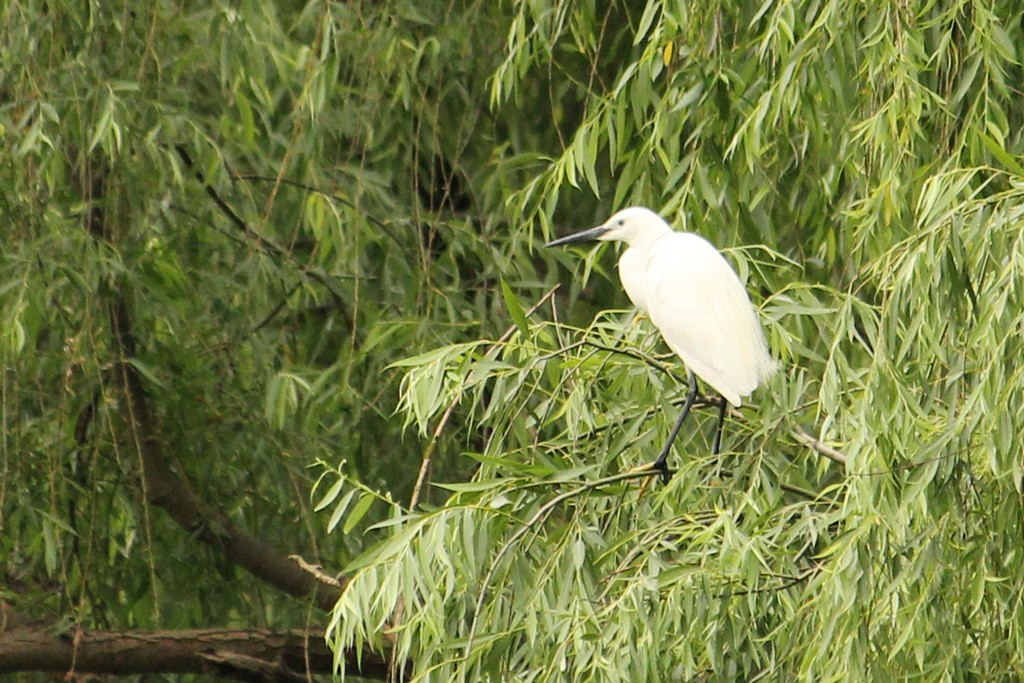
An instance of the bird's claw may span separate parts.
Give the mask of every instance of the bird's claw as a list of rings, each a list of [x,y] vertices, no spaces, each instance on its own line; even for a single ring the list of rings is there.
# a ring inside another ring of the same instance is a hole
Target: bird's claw
[[[660,477],[663,484],[668,484],[676,471],[669,468],[666,463],[652,463],[651,467],[660,471]]]

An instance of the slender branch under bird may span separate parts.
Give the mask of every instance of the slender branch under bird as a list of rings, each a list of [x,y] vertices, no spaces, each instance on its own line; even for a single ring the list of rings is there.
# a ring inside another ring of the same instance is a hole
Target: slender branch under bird
[[[433,454],[438,440],[460,399],[462,395],[456,395],[448,405],[432,435],[431,439],[424,451],[419,472],[410,500],[409,509],[413,509],[418,503],[422,487],[428,474]],[[557,283],[543,295],[540,300],[525,312],[525,317],[532,315],[552,297],[560,287]],[[488,353],[507,341],[519,326],[513,324],[488,349]]]

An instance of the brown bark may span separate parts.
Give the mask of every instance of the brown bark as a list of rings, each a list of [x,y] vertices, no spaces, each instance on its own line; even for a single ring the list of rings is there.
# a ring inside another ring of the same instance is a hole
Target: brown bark
[[[30,623],[29,619],[15,610],[11,605],[0,599],[0,637],[7,631]]]
[[[309,675],[332,673],[333,657],[319,633],[290,632],[280,633],[264,629],[199,629],[175,631],[83,631],[56,636],[48,627],[21,626],[0,633],[0,673],[21,672],[89,673],[123,675],[149,673],[203,673],[246,680],[287,681],[307,681]],[[348,671],[366,678],[387,679],[387,662],[379,656],[365,653],[359,660],[350,653],[346,664]]]
[[[110,305],[111,326],[119,354],[119,381],[126,404],[130,431],[143,463],[143,478],[148,502],[165,510],[175,522],[201,542],[214,548],[230,560],[268,584],[296,597],[311,597],[319,608],[329,612],[340,595],[340,588],[318,580],[294,561],[263,540],[244,531],[222,513],[200,502],[186,480],[171,468],[163,451],[163,442],[138,370],[128,360],[133,355],[134,343],[128,311],[123,295],[118,292]]]

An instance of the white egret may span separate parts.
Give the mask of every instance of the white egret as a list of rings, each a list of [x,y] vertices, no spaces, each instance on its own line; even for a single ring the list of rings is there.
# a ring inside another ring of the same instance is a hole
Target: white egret
[[[739,277],[718,250],[707,240],[695,234],[675,231],[657,214],[644,207],[630,207],[617,212],[602,225],[552,241],[546,247],[586,241],[622,241],[627,245],[618,262],[620,280],[629,298],[637,308],[648,314],[672,351],[678,355],[688,370],[689,390],[681,413],[660,455],[647,467],[661,471],[663,480],[668,480],[670,471],[666,463],[670,449],[695,400],[698,376],[722,396],[713,452],[719,453],[727,403],[737,406],[776,370],[777,363],[770,355],[758,316]]]

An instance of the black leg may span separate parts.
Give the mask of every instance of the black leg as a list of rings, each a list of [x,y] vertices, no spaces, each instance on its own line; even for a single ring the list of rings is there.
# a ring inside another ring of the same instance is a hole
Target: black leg
[[[727,407],[727,402],[724,397],[720,397],[720,402],[719,418],[714,441],[713,448],[713,454],[718,455],[720,451],[722,437]]]
[[[663,482],[667,483],[671,476],[671,472],[667,466],[667,458],[670,452],[671,447],[679,432],[696,398],[697,388],[696,378],[693,372],[689,371],[689,377],[690,387],[682,411],[673,428],[671,433],[660,454],[656,460],[650,467],[661,471],[661,477]]]

